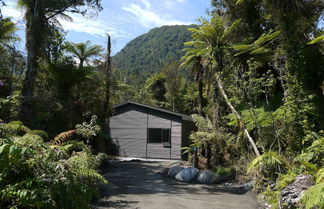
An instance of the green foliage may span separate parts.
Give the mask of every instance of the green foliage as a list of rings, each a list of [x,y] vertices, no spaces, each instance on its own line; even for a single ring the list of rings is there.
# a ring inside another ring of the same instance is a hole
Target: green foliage
[[[0,42],[8,42],[18,40],[20,39],[15,34],[18,29],[18,28],[14,22],[12,22],[11,18],[0,18]]]
[[[307,44],[311,44],[322,43],[324,40],[324,35],[320,35],[322,36],[319,36],[314,39]]]
[[[239,52],[234,56],[238,56],[245,53],[249,53],[252,55],[263,54],[268,53],[272,50],[267,46],[269,45],[279,36],[281,32],[280,31],[277,31],[266,34],[264,34],[252,44],[248,45],[237,45],[233,47],[234,49],[235,50]]]
[[[231,176],[235,173],[235,169],[233,167],[229,167],[215,166],[214,169],[215,173],[220,176]]]
[[[151,75],[159,72],[162,67],[168,64],[179,60],[183,54],[182,49],[184,48],[183,43],[190,40],[190,33],[186,28],[194,26],[164,26],[162,27],[153,29],[147,33],[136,38],[127,44],[125,48],[115,55],[113,58],[118,68],[126,72],[129,76],[126,83],[137,84],[143,81]]]
[[[44,141],[48,141],[49,138],[47,133],[45,131],[41,130],[32,130],[30,133],[34,135],[40,136]]]
[[[71,142],[69,142],[73,147],[67,148],[68,142],[63,147],[50,145],[43,142],[41,137],[32,133],[28,133],[23,136],[6,137],[0,140],[0,207],[5,208],[90,208],[89,203],[98,197],[99,192],[98,187],[101,184],[106,184],[107,180],[98,173],[97,170],[104,159],[104,155],[96,156],[92,155],[90,149],[83,145]],[[18,121],[11,123],[21,125]],[[76,148],[77,146],[82,147],[81,151]]]
[[[95,115],[91,117],[90,123],[88,123],[84,122],[84,123],[76,125],[76,133],[81,135],[83,138],[87,140],[87,143],[89,143],[89,140],[93,138],[95,136],[101,131],[101,128],[98,124],[97,126],[97,121],[98,119],[96,115]]]
[[[103,48],[101,46],[97,45],[91,45],[91,42],[89,41],[84,42],[86,43],[67,43],[66,46],[66,51],[70,53],[75,57],[79,59],[79,66],[83,68],[84,62],[88,63],[89,59],[92,57],[98,56],[103,52]]]
[[[0,117],[3,119],[14,119],[18,118],[18,112],[21,102],[20,104],[20,100],[19,96],[20,92],[16,91],[10,95],[5,98],[1,98],[0,96]],[[1,74],[0,76],[1,78]]]
[[[213,128],[212,122],[210,120],[196,114],[192,115],[193,120],[198,128],[198,130],[197,132],[193,132],[190,136],[191,137],[189,138],[193,140],[193,144],[190,146],[195,146],[199,147],[205,143],[217,139],[217,135]]]
[[[91,154],[91,151],[89,147],[82,142],[73,140],[70,140],[63,143],[63,144],[59,146],[60,148],[61,149],[70,156],[71,156],[73,152],[84,152],[90,154]]]
[[[6,134],[9,135],[23,135],[23,134],[31,132],[31,129],[30,129],[24,125],[21,121],[12,121],[7,124],[2,124],[3,129],[4,129]]]
[[[270,205],[274,208],[272,209],[280,209],[279,204],[281,196],[281,190],[285,188],[287,186],[294,181],[297,176],[298,175],[294,172],[290,170],[287,174],[280,174],[278,178],[276,183],[275,188],[271,188],[270,185],[267,186],[264,192],[260,193],[265,196],[265,199],[268,204],[272,204]]]
[[[323,209],[324,195],[324,182],[320,183],[319,183],[311,187],[307,190],[305,192],[303,196],[300,201],[300,203],[302,206],[302,208],[309,209],[313,209],[317,208],[319,209]]]
[[[311,146],[307,147],[302,153],[295,158],[295,161],[300,163],[300,169],[303,170],[307,170],[311,172],[315,171],[319,168],[323,167],[324,163],[324,137],[319,136],[315,133],[309,133],[312,134],[307,137],[313,136],[312,137],[313,140],[315,135],[315,139],[312,143]]]
[[[36,145],[41,144],[43,143],[43,139],[39,136],[31,133],[28,133],[26,134],[21,137],[16,137],[15,139],[15,143],[26,146],[32,146]]]
[[[318,170],[316,176],[316,183],[319,183],[324,182],[324,168],[322,168]]]
[[[249,164],[247,168],[247,172],[254,175],[258,177],[258,179],[267,180],[275,180],[278,176],[278,174],[283,173],[284,173],[290,168],[291,168],[289,161],[283,156],[278,154],[278,153],[271,151],[269,151],[257,157]]]

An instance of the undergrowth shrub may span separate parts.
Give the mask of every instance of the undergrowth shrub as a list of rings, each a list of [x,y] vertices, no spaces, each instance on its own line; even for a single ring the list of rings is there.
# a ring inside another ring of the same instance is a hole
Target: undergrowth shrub
[[[289,162],[284,156],[272,151],[269,151],[257,157],[248,165],[247,172],[254,175],[259,178],[261,179],[268,180],[274,180],[279,176],[277,175],[281,173],[281,174],[286,172],[291,167]]]
[[[21,136],[17,135],[12,136],[7,132],[0,137],[0,208],[16,208],[23,209],[36,208],[85,209],[90,208],[89,203],[99,197],[99,185],[107,183],[106,179],[100,175],[97,171],[104,156],[96,156],[92,154],[90,149],[81,142],[69,142],[62,146],[52,145],[45,143],[41,137],[30,132]],[[17,134],[22,125],[17,122],[15,129]]]
[[[33,130],[29,133],[33,133],[32,134],[40,136],[45,142],[48,141],[49,138],[47,133],[45,131],[41,130]]]

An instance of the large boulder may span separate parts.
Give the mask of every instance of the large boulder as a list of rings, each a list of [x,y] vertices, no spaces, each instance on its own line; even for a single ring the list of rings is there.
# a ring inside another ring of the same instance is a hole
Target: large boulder
[[[202,184],[208,184],[219,183],[220,181],[220,176],[219,176],[215,173],[211,171],[203,171],[199,172],[197,179],[198,182]]]
[[[171,178],[174,178],[175,176],[176,175],[182,170],[185,168],[181,166],[173,166],[169,169],[168,174]]]
[[[175,175],[175,179],[179,181],[186,182],[192,182],[196,181],[196,179],[198,175],[199,172],[198,169],[191,167],[187,167],[189,168],[185,168],[180,171],[180,172]]]
[[[312,176],[308,175],[300,174],[302,175],[297,176],[294,182],[284,188],[281,192],[281,198],[280,202],[283,207],[286,208],[296,208],[299,201],[302,197],[305,190],[306,190],[314,184],[314,182],[312,178]]]

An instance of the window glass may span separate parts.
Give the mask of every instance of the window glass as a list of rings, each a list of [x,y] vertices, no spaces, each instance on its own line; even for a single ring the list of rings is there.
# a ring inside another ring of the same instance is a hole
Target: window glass
[[[162,130],[160,129],[156,129],[150,128],[152,129],[148,129],[149,139],[148,138],[149,143],[162,143]]]
[[[169,143],[169,145],[171,141],[170,136],[170,129],[163,129],[153,128],[149,128],[148,131],[148,143]]]
[[[170,142],[170,129],[163,129],[163,142]]]

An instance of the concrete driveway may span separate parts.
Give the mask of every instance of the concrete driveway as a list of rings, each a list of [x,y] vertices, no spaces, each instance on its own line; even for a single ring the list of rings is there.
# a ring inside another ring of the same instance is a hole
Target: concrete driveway
[[[128,208],[153,209],[180,209],[184,208],[201,209],[257,209],[258,205],[254,194],[250,193],[245,193],[238,187],[231,187],[219,185],[212,185],[190,184],[175,181],[164,176],[160,172],[165,168],[170,166],[174,161],[135,161],[131,162],[122,162],[111,164],[104,169],[104,176],[109,180],[109,184],[105,189],[106,192],[105,197],[98,202],[96,208],[100,209],[117,208],[123,209]]]

